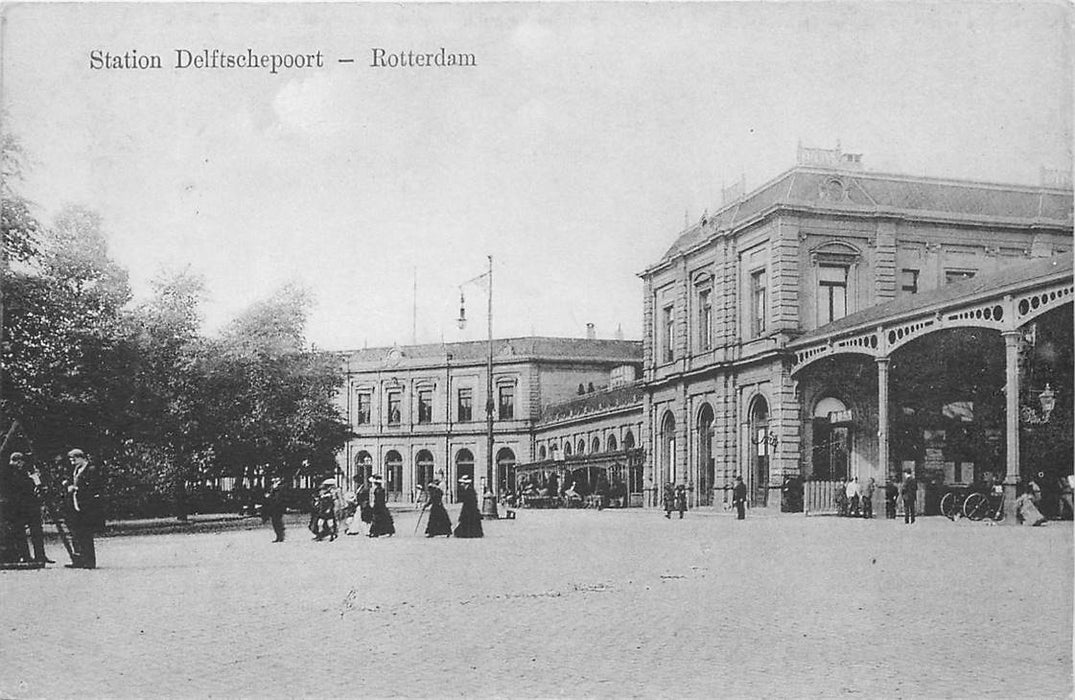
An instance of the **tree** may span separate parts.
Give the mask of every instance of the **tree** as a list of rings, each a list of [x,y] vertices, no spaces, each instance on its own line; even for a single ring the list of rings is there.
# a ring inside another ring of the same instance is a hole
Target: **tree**
[[[305,290],[287,285],[267,300],[257,303],[234,321],[225,331],[205,358],[210,387],[209,395],[217,401],[213,409],[219,431],[215,441],[219,461],[238,476],[267,469],[288,479],[298,474],[319,474],[332,469],[334,456],[351,434],[331,399],[344,380],[338,363],[323,355],[312,353],[305,350],[303,336],[310,299]]]

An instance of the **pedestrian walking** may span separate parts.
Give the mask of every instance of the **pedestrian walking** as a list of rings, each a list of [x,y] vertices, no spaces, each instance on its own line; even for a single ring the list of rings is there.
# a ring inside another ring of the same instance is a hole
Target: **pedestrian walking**
[[[450,537],[452,533],[452,524],[443,503],[444,491],[440,480],[435,480],[426,485],[426,500],[422,510],[429,509],[429,515],[425,532],[427,538],[442,535]]]
[[[662,495],[665,514],[666,519],[670,519],[671,513],[675,508],[675,494],[673,484],[670,482],[666,482],[664,486]]]
[[[368,537],[375,538],[385,535],[390,536],[395,534],[394,522],[386,504],[386,495],[383,486],[383,479],[378,475],[371,477],[373,486],[372,496],[373,501],[370,527]]]
[[[103,510],[101,504],[101,486],[102,476],[98,467],[92,464],[84,452],[76,448],[68,452],[68,457],[73,466],[71,478],[67,484],[67,515],[72,537],[72,563],[64,566],[71,568],[95,569],[97,564],[95,548],[94,535],[103,525]]]
[[[45,485],[40,471],[34,463],[23,458],[23,473],[26,479],[25,505],[23,514],[25,527],[29,529],[30,539],[33,549],[33,561],[42,564],[56,563],[45,555],[42,513],[42,509],[44,501]],[[16,455],[23,456],[19,453],[12,453],[12,460]]]
[[[314,540],[322,541],[327,537],[330,541],[334,541],[338,534],[338,527],[336,517],[336,499],[333,493],[335,479],[327,479],[322,482],[319,492],[313,499],[314,527]]]
[[[477,496],[472,483],[472,477],[465,475],[459,478],[462,506],[458,521],[453,534],[458,538],[480,538],[484,535],[481,521],[481,516],[477,502]]]
[[[901,492],[904,509],[904,514],[905,524],[911,524],[915,523],[915,515],[917,496],[917,482],[911,470],[907,469],[904,474],[904,478],[901,487]]]
[[[876,483],[874,478],[870,476],[862,493],[862,517],[866,519],[873,519],[873,497],[876,490]]]
[[[675,489],[674,500],[675,509],[679,514],[679,518],[682,519],[687,508],[687,497],[686,486],[683,484],[678,484]]]
[[[363,478],[359,476],[362,480],[355,494],[356,504],[356,516],[353,517],[348,529],[348,535],[354,535],[363,534],[362,524],[369,525],[372,521],[371,490],[372,478],[367,481]]]
[[[26,537],[27,507],[32,491],[32,486],[25,472],[24,455],[19,452],[12,452],[8,464],[0,468],[0,526],[3,530],[0,534],[0,544],[3,548],[1,562],[7,564],[30,562],[30,553]]]
[[[733,497],[732,501],[737,511],[737,519],[741,520],[745,519],[745,507],[747,492],[746,487],[742,479],[741,475],[735,475],[736,483],[733,489]]]
[[[274,543],[284,542],[285,536],[285,528],[283,518],[285,511],[285,503],[281,477],[272,478],[270,490],[265,495],[262,507],[262,521],[271,521],[275,536]]]

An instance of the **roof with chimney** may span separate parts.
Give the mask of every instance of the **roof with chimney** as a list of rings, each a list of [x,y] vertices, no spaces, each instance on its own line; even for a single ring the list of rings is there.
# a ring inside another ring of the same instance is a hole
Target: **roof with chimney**
[[[642,382],[634,382],[617,387],[599,390],[581,395],[570,400],[547,406],[542,413],[541,422],[545,424],[572,417],[592,414],[619,408],[636,406],[640,408],[644,397],[644,391]]]
[[[636,364],[642,362],[642,341],[528,336],[493,339],[494,362],[533,360],[579,360],[629,364]],[[486,361],[489,353],[489,341],[484,340],[429,344],[384,346],[335,353],[345,361],[356,365],[377,364],[389,366],[422,364],[469,363]]]
[[[751,192],[724,206],[712,215],[707,215],[681,232],[656,267],[714,237],[749,224],[779,209],[792,209],[809,213],[931,220],[978,225],[1071,229],[1073,221],[1073,194],[1071,188],[1004,184],[867,172],[851,169],[799,165],[790,169]]]

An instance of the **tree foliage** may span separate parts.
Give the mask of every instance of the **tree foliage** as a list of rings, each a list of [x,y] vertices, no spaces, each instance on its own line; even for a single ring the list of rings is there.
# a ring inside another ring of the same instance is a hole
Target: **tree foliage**
[[[114,512],[157,514],[164,508],[185,514],[188,486],[221,476],[274,472],[285,476],[332,471],[335,454],[350,434],[331,400],[344,378],[337,362],[307,350],[303,334],[312,299],[302,288],[287,286],[242,313],[215,339],[201,334],[201,305],[205,292],[203,279],[187,271],[162,272],[153,282],[151,298],[134,304],[126,271],[110,257],[102,217],[89,208],[68,206],[47,226],[39,224],[30,205],[9,188],[24,167],[18,141],[3,140],[3,228],[5,257],[3,268],[2,410],[5,425],[16,417],[29,429],[40,457],[51,457],[78,445],[105,463],[117,505]]]

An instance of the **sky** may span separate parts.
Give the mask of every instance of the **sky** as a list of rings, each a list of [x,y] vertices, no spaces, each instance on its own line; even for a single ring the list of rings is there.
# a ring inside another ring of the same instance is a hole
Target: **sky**
[[[8,4],[2,8],[2,129],[19,137],[32,162],[18,189],[47,221],[66,204],[86,205],[102,214],[112,256],[129,270],[136,298],[144,298],[161,271],[189,269],[206,280],[205,329],[212,334],[251,304],[289,282],[306,286],[315,298],[306,339],[321,349],[481,339],[486,335],[486,288],[475,282],[493,256],[493,332],[499,337],[535,334],[582,338],[592,322],[599,337],[641,338],[643,285],[637,274],[658,260],[685,225],[721,205],[721,188],[744,179],[749,191],[794,165],[797,144],[862,153],[867,170],[1038,185],[1040,168],[1072,169],[1072,85],[1071,8],[1061,3],[655,3],[640,4]],[[322,54],[324,67],[288,70],[175,68],[176,49]],[[438,52],[474,54],[475,67],[374,67],[372,50]],[[93,51],[161,56],[160,70],[95,70]],[[461,284],[470,324],[457,329]]]

